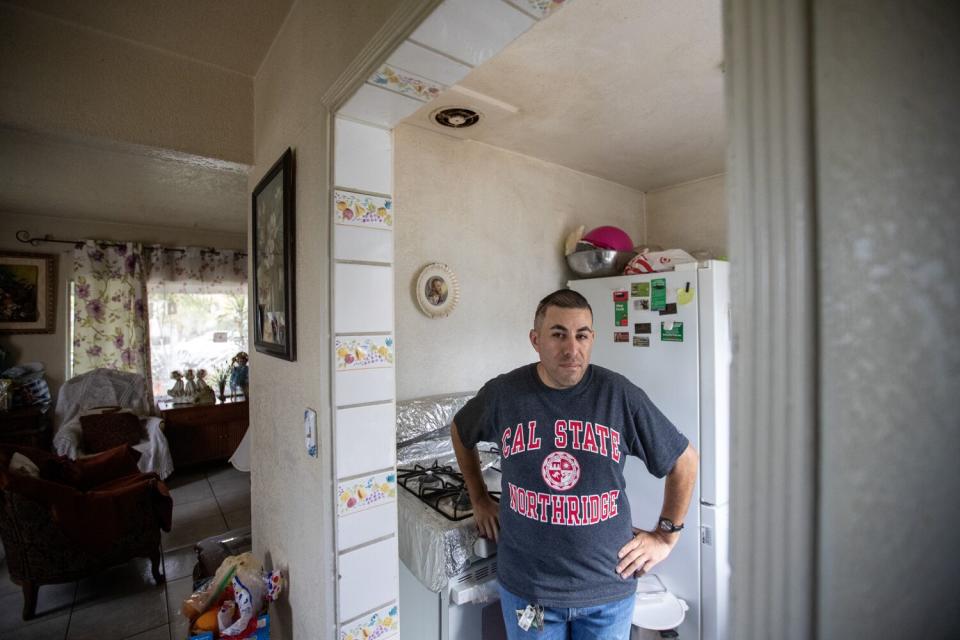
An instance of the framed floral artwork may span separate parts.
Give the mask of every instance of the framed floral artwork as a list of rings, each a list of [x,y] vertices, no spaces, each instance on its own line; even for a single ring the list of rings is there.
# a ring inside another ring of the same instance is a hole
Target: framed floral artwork
[[[252,195],[253,279],[254,307],[254,344],[257,351],[292,361],[296,361],[295,340],[295,240],[294,187],[294,160],[292,150],[288,148],[257,185]]]
[[[56,282],[57,256],[49,254],[11,252],[0,252],[0,334],[54,333],[56,325]]]
[[[423,268],[418,276],[415,288],[417,301],[422,311],[430,317],[443,317],[449,315],[459,302],[459,285],[456,277],[452,271],[447,265],[440,263],[432,263]]]

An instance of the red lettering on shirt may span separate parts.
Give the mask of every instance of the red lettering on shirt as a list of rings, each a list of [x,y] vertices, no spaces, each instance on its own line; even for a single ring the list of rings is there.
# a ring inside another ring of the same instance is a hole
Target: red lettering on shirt
[[[511,455],[516,455],[525,451],[525,446],[523,432],[523,426],[521,422],[517,426],[511,451]]]
[[[577,496],[566,496],[566,511],[567,509],[566,522],[567,525],[578,525],[582,524],[580,519],[579,506],[579,500]]]
[[[507,427],[504,431],[502,437],[502,457],[507,458],[510,454],[510,448],[508,443],[511,433],[511,428]]]
[[[610,510],[609,517],[612,518],[618,516],[618,511],[617,502],[620,491],[618,490],[612,490],[609,492],[610,500]]]
[[[554,429],[555,433],[554,446],[558,449],[564,449],[567,445],[567,437],[566,432],[567,424],[565,420],[556,420]]]
[[[573,429],[573,440],[572,445],[573,449],[581,449],[580,440],[580,433],[583,427],[583,422],[576,420],[569,420],[569,426],[572,431]]]
[[[611,451],[611,457],[614,462],[619,462],[621,458],[620,447],[620,435],[618,431],[610,427]]]
[[[607,440],[609,437],[610,428],[599,424],[595,424],[594,428],[597,434],[597,438],[599,443],[599,449],[600,455],[606,456],[608,455],[607,448]]]
[[[539,518],[541,522],[547,522],[547,514],[546,512],[551,500],[551,496],[549,494],[537,492],[537,499],[539,508],[540,518]]]
[[[536,429],[536,421],[530,421],[528,424],[528,429],[527,450],[530,451],[539,450],[541,447],[541,439],[537,437],[535,433]]]
[[[564,496],[556,495],[551,495],[551,505],[552,511],[551,524],[564,524],[563,515],[563,510]]]
[[[594,453],[598,453],[598,448],[595,440],[594,429],[591,422],[586,422],[584,429],[583,450]]]
[[[589,496],[589,512],[591,525],[600,522],[600,496],[595,494]]]

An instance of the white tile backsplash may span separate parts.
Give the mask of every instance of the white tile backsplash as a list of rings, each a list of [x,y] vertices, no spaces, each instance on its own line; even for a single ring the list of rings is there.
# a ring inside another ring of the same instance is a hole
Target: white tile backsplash
[[[445,0],[417,29],[409,39],[421,43],[471,65],[477,66],[498,53],[509,43],[536,23],[533,18],[501,0]]]
[[[423,105],[422,101],[379,87],[368,84],[364,84],[337,113],[385,128],[391,129],[401,120],[412,114]]]
[[[396,533],[398,524],[397,500],[366,510],[337,517],[338,537],[338,550],[349,549],[392,533]]]
[[[455,84],[464,78],[470,72],[471,67],[456,62],[447,57],[408,41],[399,46],[388,59],[388,63],[397,67],[448,86]]]
[[[335,372],[335,383],[336,389],[335,398],[336,406],[340,407],[357,404],[387,400],[395,400],[396,393],[395,368],[369,369],[341,371]]]
[[[396,412],[395,402],[384,404],[336,410],[336,449],[337,475],[340,479],[394,466],[395,462]]]
[[[337,263],[335,267],[335,309],[334,329],[336,333],[392,332],[394,324],[394,306],[393,267]]]
[[[392,192],[392,136],[390,131],[340,118],[335,118],[335,157],[334,178],[335,184],[339,186],[388,195]]]
[[[335,258],[339,260],[354,260],[392,263],[394,258],[394,238],[391,230],[336,224],[334,229],[335,239]]]
[[[388,539],[341,555],[339,566],[340,573],[339,588],[339,620],[349,620],[374,608],[397,599],[399,591],[399,575],[397,538],[395,536]]]

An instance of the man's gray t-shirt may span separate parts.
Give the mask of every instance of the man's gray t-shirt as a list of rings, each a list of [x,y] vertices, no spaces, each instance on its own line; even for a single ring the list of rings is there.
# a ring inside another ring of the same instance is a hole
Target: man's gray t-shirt
[[[568,389],[551,389],[540,380],[536,362],[490,380],[454,417],[459,437],[468,449],[481,440],[500,444],[503,475],[499,514],[498,578],[505,589],[533,603],[559,607],[587,607],[624,599],[635,591],[635,579],[621,579],[616,572],[617,553],[633,536],[623,472],[627,454],[641,458],[654,476],[666,476],[688,444],[687,438],[654,406],[645,393],[621,375],[592,364],[578,384]],[[648,496],[650,500],[661,500],[663,496]]]

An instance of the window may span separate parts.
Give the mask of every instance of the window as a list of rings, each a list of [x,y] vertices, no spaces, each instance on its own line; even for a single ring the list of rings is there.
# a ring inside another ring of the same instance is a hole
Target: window
[[[163,286],[148,285],[148,299],[151,369],[154,397],[167,396],[166,389],[173,385],[169,375],[173,370],[198,369],[202,368],[208,371],[207,383],[214,387],[212,379],[213,370],[219,366],[228,366],[231,359],[238,351],[248,351],[247,321],[248,315],[247,289],[245,285],[238,285],[234,292],[200,293],[167,292]]]

